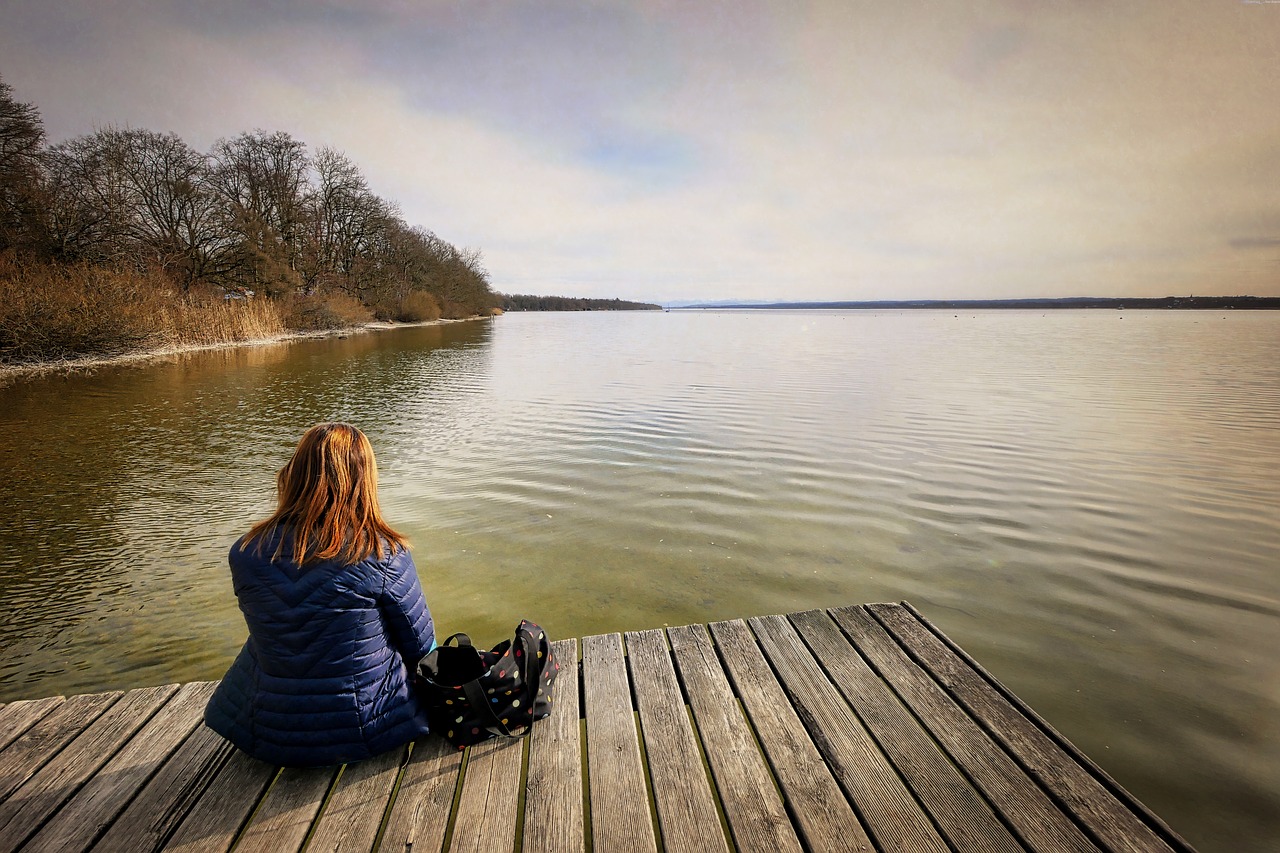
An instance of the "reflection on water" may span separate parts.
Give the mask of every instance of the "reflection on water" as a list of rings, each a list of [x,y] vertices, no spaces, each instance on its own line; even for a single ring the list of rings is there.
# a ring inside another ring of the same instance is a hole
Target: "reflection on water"
[[[245,633],[226,575],[225,552],[234,538],[273,507],[273,477],[306,425],[320,419],[348,419],[364,424],[377,444],[381,423],[392,420],[412,371],[451,352],[465,353],[488,336],[487,325],[470,323],[409,329],[395,335],[371,335],[181,355],[159,364],[100,369],[95,375],[20,384],[0,391],[6,441],[0,455],[6,523],[0,535],[0,609],[7,614],[0,636],[0,700],[219,676],[229,648]],[[417,393],[453,381],[419,375]]]
[[[383,508],[410,537],[439,627],[496,643],[525,615],[562,637],[906,597],[1203,850],[1264,850],[1280,832],[1280,584],[1280,315],[1264,313],[1058,311],[902,314],[757,312],[532,315],[196,355],[0,389],[0,479],[6,523],[0,533],[0,700],[219,676],[245,636],[224,565],[226,547],[272,506],[272,478],[304,428],[319,419],[349,419],[365,427],[380,457]]]

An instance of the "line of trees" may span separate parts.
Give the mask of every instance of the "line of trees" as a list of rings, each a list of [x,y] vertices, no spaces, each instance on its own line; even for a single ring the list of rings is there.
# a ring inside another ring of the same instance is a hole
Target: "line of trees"
[[[426,319],[486,314],[499,304],[477,250],[457,248],[426,229],[406,224],[395,204],[374,194],[357,165],[341,152],[327,147],[313,152],[288,133],[256,130],[217,141],[208,152],[198,152],[175,134],[114,126],[47,146],[38,109],[14,98],[11,88],[0,79],[0,274],[35,264],[59,266],[84,265],[138,273],[140,282],[161,283],[182,298],[267,296],[296,304],[297,325],[325,325],[323,306],[345,305],[349,314],[386,319]]]
[[[544,296],[517,294],[512,295],[502,294],[500,305],[503,311],[597,311],[620,310],[661,310],[661,305],[613,299]]]

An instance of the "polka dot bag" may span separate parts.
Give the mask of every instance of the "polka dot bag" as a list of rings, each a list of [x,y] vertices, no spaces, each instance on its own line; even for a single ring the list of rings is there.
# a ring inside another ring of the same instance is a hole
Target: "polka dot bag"
[[[549,641],[539,625],[522,619],[513,637],[488,651],[475,648],[465,633],[454,633],[418,663],[415,682],[420,694],[426,700],[431,728],[459,748],[497,736],[515,738],[528,734],[534,721],[549,715],[553,684],[560,666],[553,659]]]

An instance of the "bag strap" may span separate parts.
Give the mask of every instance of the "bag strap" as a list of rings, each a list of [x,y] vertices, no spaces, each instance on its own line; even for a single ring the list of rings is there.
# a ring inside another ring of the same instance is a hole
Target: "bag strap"
[[[531,685],[531,698],[536,695],[537,686],[548,663],[545,658],[539,659],[533,677],[529,678],[531,669],[535,666],[534,661],[537,653],[536,642],[531,636],[532,632],[522,623],[517,632],[517,640],[521,647],[524,663],[522,673],[522,677],[527,684]]]
[[[463,685],[463,692],[471,706],[482,719],[483,728],[491,734],[513,738],[519,738],[528,734],[532,728],[532,721],[520,734],[513,734],[505,723],[494,714],[488,698],[481,687],[478,680],[473,680]],[[533,714],[537,686],[546,665],[545,660],[539,665],[533,679],[529,678],[531,654],[528,633],[522,626],[516,631],[515,644],[519,646],[523,660],[521,675],[523,683],[530,686],[529,693],[529,713]]]
[[[459,647],[466,646],[472,646],[471,640],[467,634],[462,632],[458,632],[449,636],[440,646],[448,646],[456,640],[458,640],[457,644]]]

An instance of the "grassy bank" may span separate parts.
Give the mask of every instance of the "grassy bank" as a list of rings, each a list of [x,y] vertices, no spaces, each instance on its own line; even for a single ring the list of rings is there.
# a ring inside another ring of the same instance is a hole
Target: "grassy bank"
[[[195,150],[174,134],[109,126],[46,147],[38,109],[15,99],[9,86],[0,79],[0,367],[115,357],[152,350],[208,346],[271,338],[294,332],[354,328],[373,321],[417,322],[484,315],[497,306],[479,250],[457,247],[425,228],[403,221],[394,202],[377,197],[353,160],[326,146],[314,152],[287,133],[257,130],[218,140],[206,154]]]
[[[11,266],[0,270],[0,364],[20,365],[90,357],[110,357],[147,349],[203,345],[259,339],[282,334],[289,329],[278,304],[268,300],[233,300],[177,294],[163,281],[150,276],[87,265],[56,266],[47,265]]]
[[[430,294],[415,292],[383,313],[369,308],[348,296],[228,299],[218,295],[179,294],[161,278],[88,265],[20,265],[0,262],[0,386],[21,376],[204,349],[260,343],[362,329],[390,328],[399,323],[441,322],[441,310]]]
[[[0,261],[0,365],[13,367],[90,359],[107,359],[141,352],[184,349],[280,338],[285,335],[360,327],[378,320],[420,322],[440,319],[443,311],[429,293],[412,292],[395,304],[371,308],[354,298],[341,293],[310,297],[292,294],[282,298],[227,298],[215,291],[180,293],[161,276],[92,265],[20,264]]]

